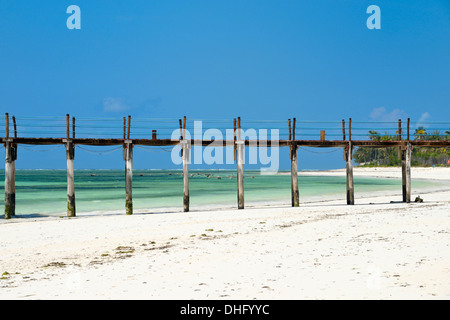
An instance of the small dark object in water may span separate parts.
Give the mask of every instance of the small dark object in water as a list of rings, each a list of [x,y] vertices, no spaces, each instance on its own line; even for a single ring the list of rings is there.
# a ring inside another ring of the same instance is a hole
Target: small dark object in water
[[[415,198],[415,202],[421,202],[419,203],[423,202],[423,199],[419,197],[421,196],[418,196]]]

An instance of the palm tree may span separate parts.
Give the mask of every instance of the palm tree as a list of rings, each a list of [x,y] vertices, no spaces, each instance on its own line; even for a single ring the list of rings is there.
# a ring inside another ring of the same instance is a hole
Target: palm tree
[[[423,140],[423,139],[426,134],[426,130],[423,126],[419,126],[421,127],[418,127],[415,131],[414,135],[416,136],[415,140]]]
[[[369,133],[369,139],[373,141],[380,141],[381,138],[378,132],[373,130],[370,130]]]

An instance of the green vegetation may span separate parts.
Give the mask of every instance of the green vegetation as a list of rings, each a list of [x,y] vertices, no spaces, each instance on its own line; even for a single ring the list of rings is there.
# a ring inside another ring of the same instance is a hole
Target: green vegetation
[[[398,147],[374,148],[361,147],[355,150],[353,157],[356,163],[366,166],[401,166],[401,157]],[[411,158],[411,166],[447,165],[450,159],[450,149],[448,148],[413,147]],[[413,139],[417,141],[446,141],[450,140],[450,129],[442,134],[440,131],[433,131],[429,132],[423,127],[419,127],[414,131]],[[398,135],[381,135],[379,132],[370,130],[368,135],[370,140],[377,141],[394,141],[398,140]]]

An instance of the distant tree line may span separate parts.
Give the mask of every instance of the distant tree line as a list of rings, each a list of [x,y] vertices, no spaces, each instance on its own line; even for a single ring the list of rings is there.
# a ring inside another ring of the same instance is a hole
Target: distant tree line
[[[376,148],[360,147],[355,150],[353,157],[358,164],[368,166],[397,166],[401,165],[401,159],[399,156],[399,147]],[[411,165],[415,166],[448,165],[450,158],[450,148],[417,147],[413,147],[411,157]],[[414,140],[435,141],[450,140],[450,129],[442,133],[438,130],[429,132],[423,127],[418,127],[413,134]],[[370,130],[369,133],[369,139],[376,141],[397,141],[399,132],[394,135],[390,135],[386,134],[382,135],[379,132]]]

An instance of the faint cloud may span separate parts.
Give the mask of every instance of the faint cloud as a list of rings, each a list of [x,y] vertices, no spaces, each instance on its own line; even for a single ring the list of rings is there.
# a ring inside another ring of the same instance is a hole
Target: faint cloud
[[[131,108],[127,105],[123,103],[122,99],[118,98],[112,98],[111,97],[103,99],[103,111],[106,112],[112,112],[110,113],[118,112],[122,112],[130,109]]]
[[[431,118],[431,115],[427,112],[423,113],[422,114],[418,121],[418,124],[420,124],[424,122],[425,122]]]
[[[406,118],[408,114],[404,111],[400,109],[395,109],[390,112],[387,111],[385,107],[380,107],[378,108],[374,108],[369,116],[372,121],[396,121],[399,119]]]

